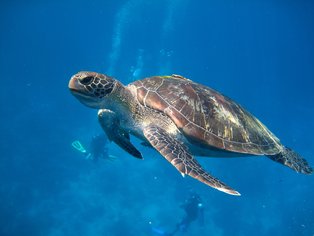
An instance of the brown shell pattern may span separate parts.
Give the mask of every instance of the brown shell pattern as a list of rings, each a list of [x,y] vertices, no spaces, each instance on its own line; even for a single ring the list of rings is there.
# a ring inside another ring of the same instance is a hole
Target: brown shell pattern
[[[208,146],[235,152],[259,155],[270,155],[275,154],[281,151],[281,145],[278,139],[256,118],[239,105],[229,98],[210,88],[193,82],[183,77],[174,75],[172,76],[156,76],[137,81],[132,84],[136,86],[138,99],[142,104],[165,113],[172,119],[183,134],[192,142],[196,144]]]

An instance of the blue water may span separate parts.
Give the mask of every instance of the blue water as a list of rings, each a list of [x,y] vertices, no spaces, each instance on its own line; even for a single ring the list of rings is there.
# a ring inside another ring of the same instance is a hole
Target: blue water
[[[1,29],[0,46],[1,157],[0,162],[0,235],[38,235],[53,236],[72,235],[111,236],[132,236],[153,235],[152,227],[171,232],[184,215],[180,205],[192,192],[196,192],[203,198],[205,223],[202,227],[194,221],[184,235],[236,236],[257,235],[314,236],[314,190],[313,177],[299,174],[266,158],[247,157],[234,159],[197,158],[208,171],[242,193],[241,197],[231,196],[215,190],[188,177],[184,178],[160,155],[132,140],[144,156],[144,161],[138,160],[125,153],[114,144],[107,145],[109,152],[118,158],[112,162],[100,160],[96,163],[87,159],[71,146],[71,141],[80,140],[86,147],[94,134],[103,133],[97,122],[97,112],[82,105],[68,92],[67,83],[73,74],[82,70],[88,70],[111,74],[126,84],[137,79],[160,74],[181,74],[195,81],[216,89],[237,101],[255,115],[273,131],[285,145],[292,147],[314,165],[313,125],[314,115],[314,45],[314,2],[309,0],[259,1],[126,0],[106,1],[20,1],[16,0],[0,2],[0,25]]]

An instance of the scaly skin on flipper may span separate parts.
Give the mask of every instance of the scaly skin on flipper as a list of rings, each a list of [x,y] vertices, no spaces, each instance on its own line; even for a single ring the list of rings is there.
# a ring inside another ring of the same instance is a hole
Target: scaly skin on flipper
[[[204,170],[196,160],[189,152],[186,147],[186,146],[180,143],[169,135],[166,131],[159,127],[154,125],[144,128],[144,134],[147,139],[155,149],[171,163],[180,173],[188,175],[216,189],[223,192],[233,195],[240,195],[240,193],[231,188],[209,174]]]
[[[267,156],[271,159],[274,160],[274,161],[289,167],[299,173],[306,174],[311,174],[313,173],[313,169],[309,166],[308,162],[297,153],[291,149],[286,147],[285,147],[283,151],[282,152],[275,155]]]

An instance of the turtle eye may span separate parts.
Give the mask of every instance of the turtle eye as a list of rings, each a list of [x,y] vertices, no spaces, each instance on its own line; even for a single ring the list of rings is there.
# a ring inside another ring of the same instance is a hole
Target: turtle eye
[[[88,85],[93,81],[94,77],[90,76],[83,78],[80,80],[80,83],[84,85]]]

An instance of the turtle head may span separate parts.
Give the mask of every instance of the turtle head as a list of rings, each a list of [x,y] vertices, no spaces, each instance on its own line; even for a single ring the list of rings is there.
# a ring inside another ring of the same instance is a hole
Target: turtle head
[[[118,81],[111,77],[106,75],[94,72],[90,72],[82,71],[72,76],[69,82],[69,88],[71,92],[80,102],[89,107],[94,108],[104,108],[106,102],[110,98],[112,94],[115,90],[117,84],[121,84]]]

